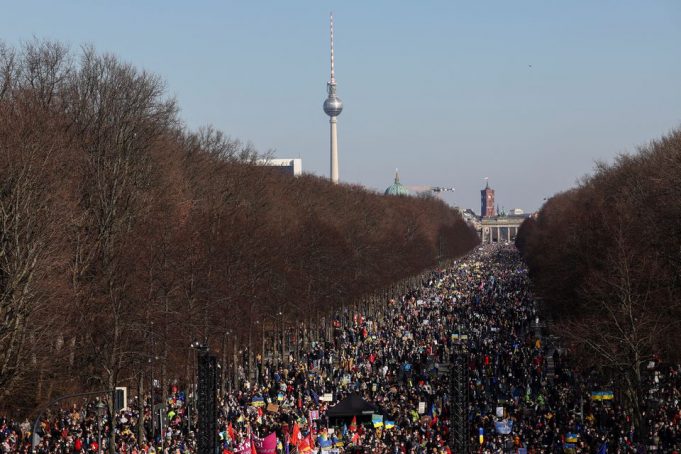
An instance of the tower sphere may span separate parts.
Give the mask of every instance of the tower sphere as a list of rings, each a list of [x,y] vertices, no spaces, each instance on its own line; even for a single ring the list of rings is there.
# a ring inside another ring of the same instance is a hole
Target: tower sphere
[[[330,95],[325,101],[323,105],[324,112],[330,117],[334,117],[338,116],[342,112],[343,106],[341,99],[334,95]]]

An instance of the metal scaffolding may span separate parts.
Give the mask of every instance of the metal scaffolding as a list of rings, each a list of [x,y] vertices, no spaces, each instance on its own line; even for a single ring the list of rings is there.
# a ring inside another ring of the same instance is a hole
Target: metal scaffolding
[[[469,382],[468,367],[468,353],[463,345],[460,344],[455,346],[451,356],[450,383],[450,438],[449,443],[454,454],[469,454],[469,441],[470,435],[468,419],[468,386]]]
[[[198,425],[198,454],[214,454],[216,451],[217,423],[217,395],[219,375],[216,357],[208,352],[204,351],[199,354],[198,370],[197,403]]]

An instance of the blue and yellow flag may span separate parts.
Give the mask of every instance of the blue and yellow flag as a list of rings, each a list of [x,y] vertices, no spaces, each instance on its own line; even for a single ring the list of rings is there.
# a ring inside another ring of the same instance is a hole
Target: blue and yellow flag
[[[614,398],[614,393],[611,391],[595,391],[591,393],[591,397],[593,401],[613,400]]]
[[[385,420],[384,425],[386,430],[387,429],[393,429],[395,426],[395,422],[393,421]]]
[[[374,414],[373,416],[372,414],[372,419],[373,427],[376,428],[382,427],[384,425],[383,422],[383,416],[381,415]]]

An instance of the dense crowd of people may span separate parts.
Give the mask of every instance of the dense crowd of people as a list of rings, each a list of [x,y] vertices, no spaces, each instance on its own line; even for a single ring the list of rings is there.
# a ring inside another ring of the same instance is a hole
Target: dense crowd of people
[[[343,313],[337,317],[332,338],[283,363],[259,360],[257,378],[242,380],[237,390],[222,395],[219,402],[218,444],[222,453],[281,452],[309,452],[450,453],[451,420],[450,356],[456,347],[466,353],[468,369],[468,437],[471,450],[488,453],[575,453],[676,452],[681,446],[681,367],[652,361],[644,373],[649,400],[645,415],[646,437],[636,435],[631,414],[615,391],[594,372],[582,369],[569,351],[544,338],[523,263],[514,248],[487,245],[445,269],[433,271],[420,286],[391,301],[376,318],[362,313]],[[196,420],[192,393],[173,385],[163,409],[164,416],[152,434],[151,402],[132,399],[127,409],[117,414],[114,421],[118,453],[158,452],[179,453],[196,452]],[[38,432],[38,453],[95,452],[106,446],[112,422],[104,415],[99,418],[96,400],[83,405],[60,409],[43,418]],[[5,452],[30,452],[31,423],[0,418],[0,451]],[[371,414],[333,416],[333,406],[349,397],[374,409]],[[275,443],[273,448],[263,447],[268,435]]]

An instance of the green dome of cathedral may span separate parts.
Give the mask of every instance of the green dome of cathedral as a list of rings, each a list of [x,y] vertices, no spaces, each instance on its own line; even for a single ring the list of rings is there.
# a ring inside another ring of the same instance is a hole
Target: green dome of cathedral
[[[410,196],[411,194],[409,190],[405,186],[401,184],[399,180],[399,175],[396,171],[395,179],[394,183],[385,190],[385,195],[398,196]]]

